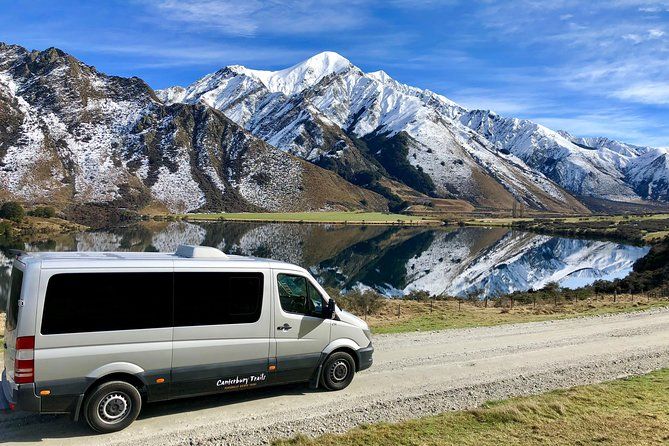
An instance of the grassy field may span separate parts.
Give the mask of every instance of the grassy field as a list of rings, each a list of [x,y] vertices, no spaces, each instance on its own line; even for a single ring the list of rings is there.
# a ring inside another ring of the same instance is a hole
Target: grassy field
[[[459,304],[454,301],[426,301],[386,300],[380,310],[373,315],[364,317],[375,334],[476,327],[560,319],[646,310],[652,308],[669,306],[669,300],[661,298],[649,298],[636,295],[618,295],[615,303],[612,296],[601,296],[597,299],[589,299],[572,302],[559,301],[557,306],[550,302],[538,302],[536,306],[529,304],[523,305],[516,303],[512,309],[507,302],[503,308],[490,306],[486,308],[481,305],[475,305],[466,301]]]
[[[211,220],[287,222],[353,224],[441,224],[437,220],[421,217],[399,214],[387,214],[379,212],[310,212],[288,213],[271,213],[215,213],[185,214],[180,217],[190,220]]]
[[[362,426],[342,435],[326,435],[313,439],[299,437],[274,442],[276,446],[295,445],[299,446],[426,445],[434,446],[459,445],[545,445],[549,446],[566,445],[657,445],[669,443],[669,370],[662,370],[644,376],[551,392],[543,395],[519,398],[489,403],[478,409],[448,413],[395,424],[384,423]]]

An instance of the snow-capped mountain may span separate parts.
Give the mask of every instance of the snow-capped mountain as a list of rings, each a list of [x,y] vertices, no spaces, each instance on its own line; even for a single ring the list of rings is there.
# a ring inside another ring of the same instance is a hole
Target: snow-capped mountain
[[[542,174],[531,169],[518,157],[498,153],[493,145],[453,118],[461,108],[438,94],[401,84],[383,72],[365,73],[341,56],[331,52],[325,52],[287,69],[274,72],[253,70],[238,66],[227,67],[196,82],[187,88],[175,87],[157,93],[165,102],[204,103],[219,110],[255,135],[281,149],[336,171],[352,181],[365,178],[360,184],[369,186],[369,178],[390,177],[426,195],[465,199],[479,206],[494,208],[511,208],[515,200],[534,208],[565,211],[585,211],[584,207],[569,194]]]
[[[654,200],[669,201],[669,148],[656,148],[626,144],[603,137],[595,138],[581,138],[569,137],[573,142],[585,148],[592,148],[598,151],[612,151],[621,155],[621,162],[619,168],[624,174],[626,183],[633,187],[635,192],[641,197]]]
[[[284,70],[262,71],[231,65],[186,87],[173,87],[156,93],[164,102],[204,103],[219,110],[255,135],[281,149],[336,171],[351,180],[380,176],[390,177],[426,195],[464,199],[480,207],[511,209],[513,202],[519,202],[535,209],[584,212],[585,208],[577,199],[581,197],[623,202],[639,202],[643,199],[667,200],[669,171],[666,167],[666,151],[638,147],[601,138],[580,139],[526,120],[502,117],[490,111],[468,110],[439,94],[400,83],[382,71],[365,73],[339,54],[326,51]]]
[[[30,202],[49,202],[89,205],[93,203],[139,210],[149,206],[180,212],[196,210],[250,210],[387,209],[386,200],[379,195],[351,184],[335,174],[278,149],[255,137],[214,109],[203,104],[166,106],[149,86],[139,79],[108,76],[54,48],[43,51],[28,51],[20,46],[0,45],[0,198],[14,198]],[[304,83],[310,79],[305,73]]]
[[[478,209],[510,209],[519,204],[537,210],[584,213],[593,200],[641,203],[645,200],[669,201],[669,151],[625,144],[603,138],[578,138],[528,121],[501,117],[489,111],[467,110],[439,94],[400,83],[382,71],[366,73],[335,52],[323,52],[285,70],[265,71],[230,65],[188,86],[154,91],[140,79],[108,76],[57,49],[31,52],[19,46],[0,44],[0,198],[71,205],[98,205],[110,208],[192,210],[249,210],[384,209],[402,205],[407,196],[425,201],[431,197],[465,200]]]

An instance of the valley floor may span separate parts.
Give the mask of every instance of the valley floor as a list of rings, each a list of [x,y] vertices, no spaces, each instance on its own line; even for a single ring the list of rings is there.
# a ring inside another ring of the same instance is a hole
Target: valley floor
[[[596,237],[638,243],[654,243],[669,235],[669,214],[640,214],[638,215],[608,215],[577,217],[540,218],[512,218],[508,217],[488,218],[472,218],[462,220],[462,224],[470,226],[501,226],[541,233],[580,237]]]
[[[202,213],[186,214],[178,217],[191,221],[252,221],[291,223],[321,223],[344,224],[375,224],[392,225],[396,224],[407,225],[441,225],[440,221],[431,218],[407,215],[376,212],[342,212],[306,212],[284,213]]]

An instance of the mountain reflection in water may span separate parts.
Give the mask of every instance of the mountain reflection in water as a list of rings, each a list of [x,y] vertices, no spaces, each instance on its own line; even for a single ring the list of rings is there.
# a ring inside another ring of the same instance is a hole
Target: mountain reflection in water
[[[498,228],[441,228],[292,224],[219,222],[198,224],[182,222],[150,222],[122,228],[62,235],[48,242],[37,244],[25,243],[26,251],[59,250],[100,251],[156,251],[173,252],[179,244],[197,244],[217,247],[228,253],[270,258],[298,264],[308,269],[326,286],[347,289],[362,285],[373,288],[388,296],[399,296],[413,290],[425,290],[431,293],[462,296],[471,291],[478,291],[489,296],[540,287],[553,280],[567,287],[580,287],[599,279],[610,280],[628,275],[635,261],[646,254],[650,248],[631,246],[609,241],[562,238]],[[6,247],[0,247],[0,305],[3,310],[11,263]]]

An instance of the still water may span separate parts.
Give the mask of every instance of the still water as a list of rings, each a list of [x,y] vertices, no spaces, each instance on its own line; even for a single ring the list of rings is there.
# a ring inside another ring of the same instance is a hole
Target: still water
[[[553,280],[566,287],[579,287],[600,279],[610,280],[628,275],[634,262],[648,252],[648,248],[625,245],[618,242],[561,238],[499,228],[445,228],[320,225],[303,224],[221,223],[150,222],[123,228],[63,235],[39,244],[22,243],[17,247],[30,251],[48,250],[111,251],[174,251],[180,243],[214,246],[228,253],[271,258],[298,264],[308,269],[326,286],[347,289],[361,285],[373,288],[388,296],[399,296],[414,290],[425,290],[434,295],[443,293],[454,296],[462,296],[473,290],[489,296],[540,287]],[[0,246],[0,306],[3,310],[11,262],[6,247]]]

